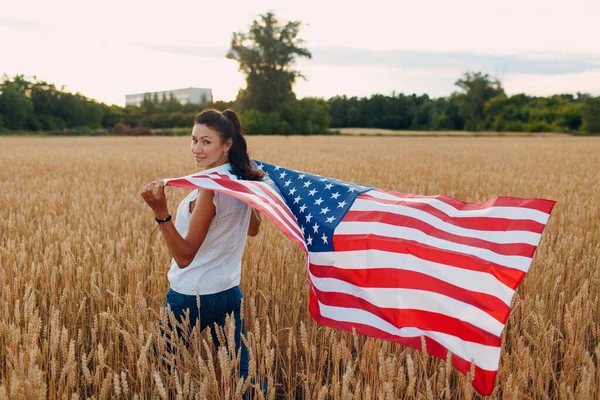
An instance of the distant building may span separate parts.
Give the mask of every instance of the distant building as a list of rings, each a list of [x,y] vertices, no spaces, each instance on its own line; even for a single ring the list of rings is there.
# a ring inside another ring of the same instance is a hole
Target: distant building
[[[163,102],[163,98],[168,101],[171,95],[182,104],[205,104],[213,101],[212,89],[200,88],[195,88],[189,87],[191,88],[162,91],[133,94],[126,94],[126,106],[132,105],[138,107],[142,104],[145,95],[149,95],[151,100],[156,96],[157,96],[159,102]]]

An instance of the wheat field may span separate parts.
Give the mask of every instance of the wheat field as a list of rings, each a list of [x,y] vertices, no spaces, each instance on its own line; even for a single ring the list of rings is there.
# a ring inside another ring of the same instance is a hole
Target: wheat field
[[[236,356],[223,345],[216,350],[209,333],[194,331],[189,349],[175,342],[176,354],[167,355],[157,325],[165,299],[170,256],[158,233],[149,236],[155,225],[151,212],[137,193],[147,181],[195,173],[188,138],[139,137],[135,138],[0,138],[0,391],[0,399],[204,399],[238,398],[247,385],[235,379]],[[442,193],[466,201],[483,201],[498,195],[545,198],[558,200],[529,272],[513,299],[511,316],[504,332],[499,372],[492,398],[529,399],[600,399],[600,141],[592,138],[556,137],[537,138],[269,137],[248,137],[251,157],[296,169],[407,193],[430,195]],[[468,380],[444,361],[396,344],[318,326],[308,314],[308,285],[303,252],[265,221],[257,238],[249,238],[243,260],[242,285],[251,368],[270,386],[266,398],[327,399],[462,399],[477,398]],[[167,196],[171,213],[188,191],[167,187]],[[231,324],[219,336],[222,341],[231,334]]]

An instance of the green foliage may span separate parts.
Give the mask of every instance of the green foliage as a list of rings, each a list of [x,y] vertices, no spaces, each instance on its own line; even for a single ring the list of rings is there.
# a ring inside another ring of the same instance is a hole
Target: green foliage
[[[241,119],[247,134],[326,134],[330,119],[329,112],[329,105],[324,99],[306,98],[299,100],[292,99],[281,105],[279,111],[263,112],[253,109],[245,111],[241,114]]]
[[[32,102],[25,94],[21,92],[15,87],[6,86],[2,88],[2,92],[0,95],[0,112],[3,116],[3,123],[8,129],[15,130],[22,130],[27,128],[27,124],[33,113],[34,108]]]
[[[495,131],[553,132],[577,132],[581,125],[581,109],[582,103],[570,96],[558,95],[548,98],[527,96],[522,94],[512,96],[509,98],[502,94],[489,100],[485,106],[485,128]]]
[[[149,94],[140,107],[107,105],[88,99],[80,94],[67,93],[48,83],[35,79],[27,79],[20,75],[10,78],[5,75],[0,85],[0,134],[11,132],[46,132],[53,135],[93,135],[100,134],[129,135],[187,135],[198,112],[205,108],[242,110],[241,117],[247,132],[251,134],[326,134],[329,127],[365,127],[404,130],[458,130],[471,129],[506,132],[565,132],[584,135],[600,133],[600,98],[585,94],[536,97],[519,94],[508,97],[497,82],[482,74],[468,73],[459,82],[464,91],[445,98],[433,99],[426,95],[393,94],[389,96],[378,94],[363,98],[336,96],[329,99],[305,98],[297,100],[294,95],[278,104],[274,110],[266,111],[243,107],[239,101],[229,102],[220,101],[204,105],[181,104],[172,96],[155,101]],[[482,99],[486,99],[481,112],[479,107]]]
[[[504,95],[504,90],[498,80],[491,80],[488,74],[467,72],[462,79],[457,80],[455,84],[465,92],[457,95],[456,98],[459,105],[460,113],[465,123],[465,129],[472,131],[480,131],[485,129],[485,113],[484,113],[486,102],[495,97]]]
[[[282,120],[281,116],[277,111],[263,112],[255,109],[251,109],[241,113],[240,117],[246,132],[250,134],[291,134],[291,129],[288,123]]]
[[[156,136],[187,136],[191,134],[191,128],[170,128],[166,129],[161,129],[155,130],[154,128],[151,132],[151,135]]]
[[[239,69],[246,77],[247,87],[239,91],[237,100],[243,110],[256,109],[264,113],[276,111],[281,104],[295,98],[292,88],[296,78],[302,77],[300,72],[292,68],[297,56],[311,58],[311,54],[306,48],[300,47],[305,43],[298,36],[301,23],[297,21],[291,21],[284,24],[280,23],[272,12],[260,16],[258,20],[253,21],[248,32],[242,32],[232,33],[231,48],[226,57],[235,60],[239,63]]]
[[[403,94],[388,96],[377,94],[367,98],[337,96],[329,99],[331,122],[332,127],[366,127],[399,130],[461,130],[465,124],[459,114],[459,107],[455,98],[446,99],[442,98],[433,100],[426,95],[418,96],[414,94],[408,96]]]
[[[36,79],[28,80],[20,74],[11,79],[5,75],[0,85],[0,111],[7,128],[13,130],[45,131],[60,130],[67,128],[85,127],[91,129],[103,128],[103,120],[105,116],[105,105],[90,100],[79,94],[74,94],[57,90],[54,85]]]
[[[291,100],[283,104],[280,112],[283,119],[290,127],[291,133],[308,134],[318,134],[325,133],[330,124],[329,105],[325,100],[314,98],[304,98],[300,100]]]
[[[456,84],[464,91],[455,93],[447,98],[430,99],[427,95],[395,95],[390,96],[376,95],[364,98],[337,96],[329,99],[331,120],[332,127],[367,127],[402,130],[463,130],[511,132],[564,132],[580,134],[587,134],[598,131],[600,113],[595,99],[587,95],[556,95],[549,97],[535,97],[519,94],[508,97],[497,80],[493,80],[481,73],[467,73]]]
[[[582,110],[582,131],[587,134],[593,134],[595,135],[600,134],[600,97],[589,97],[589,96],[584,99]]]

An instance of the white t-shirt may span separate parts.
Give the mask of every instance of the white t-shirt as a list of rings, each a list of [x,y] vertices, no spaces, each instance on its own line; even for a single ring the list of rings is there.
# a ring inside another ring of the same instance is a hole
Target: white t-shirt
[[[215,191],[213,200],[216,212],[203,243],[191,263],[186,268],[180,268],[172,258],[168,278],[172,289],[179,293],[189,295],[201,295],[218,293],[240,284],[241,272],[241,260],[244,250],[251,212],[251,207],[236,198]],[[175,228],[184,238],[188,231],[191,215],[188,205],[197,198],[198,191],[196,189],[183,199],[178,208],[175,221]],[[202,171],[202,173],[218,172],[225,173],[232,168],[228,163],[217,167]]]

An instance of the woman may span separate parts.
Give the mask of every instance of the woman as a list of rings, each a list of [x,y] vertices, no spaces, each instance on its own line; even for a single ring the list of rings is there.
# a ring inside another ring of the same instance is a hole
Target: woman
[[[171,267],[168,273],[170,288],[167,294],[165,307],[169,307],[180,322],[186,310],[189,310],[190,331],[199,320],[201,330],[209,326],[217,344],[213,323],[224,328],[227,315],[233,314],[236,326],[235,335],[236,355],[241,346],[240,367],[240,377],[248,378],[248,352],[240,337],[245,334],[244,324],[240,317],[242,294],[240,289],[241,261],[247,235],[254,236],[259,232],[261,217],[257,211],[234,197],[209,190],[194,190],[179,204],[174,225],[168,210],[163,185],[152,182],[143,188],[140,194],[153,211],[166,244],[172,257]],[[191,150],[195,159],[196,166],[206,172],[234,173],[239,179],[260,180],[265,176],[262,171],[252,169],[247,152],[247,146],[239,119],[235,112],[229,109],[222,112],[209,108],[196,117],[192,133]],[[197,294],[200,298],[200,310],[197,304]]]

